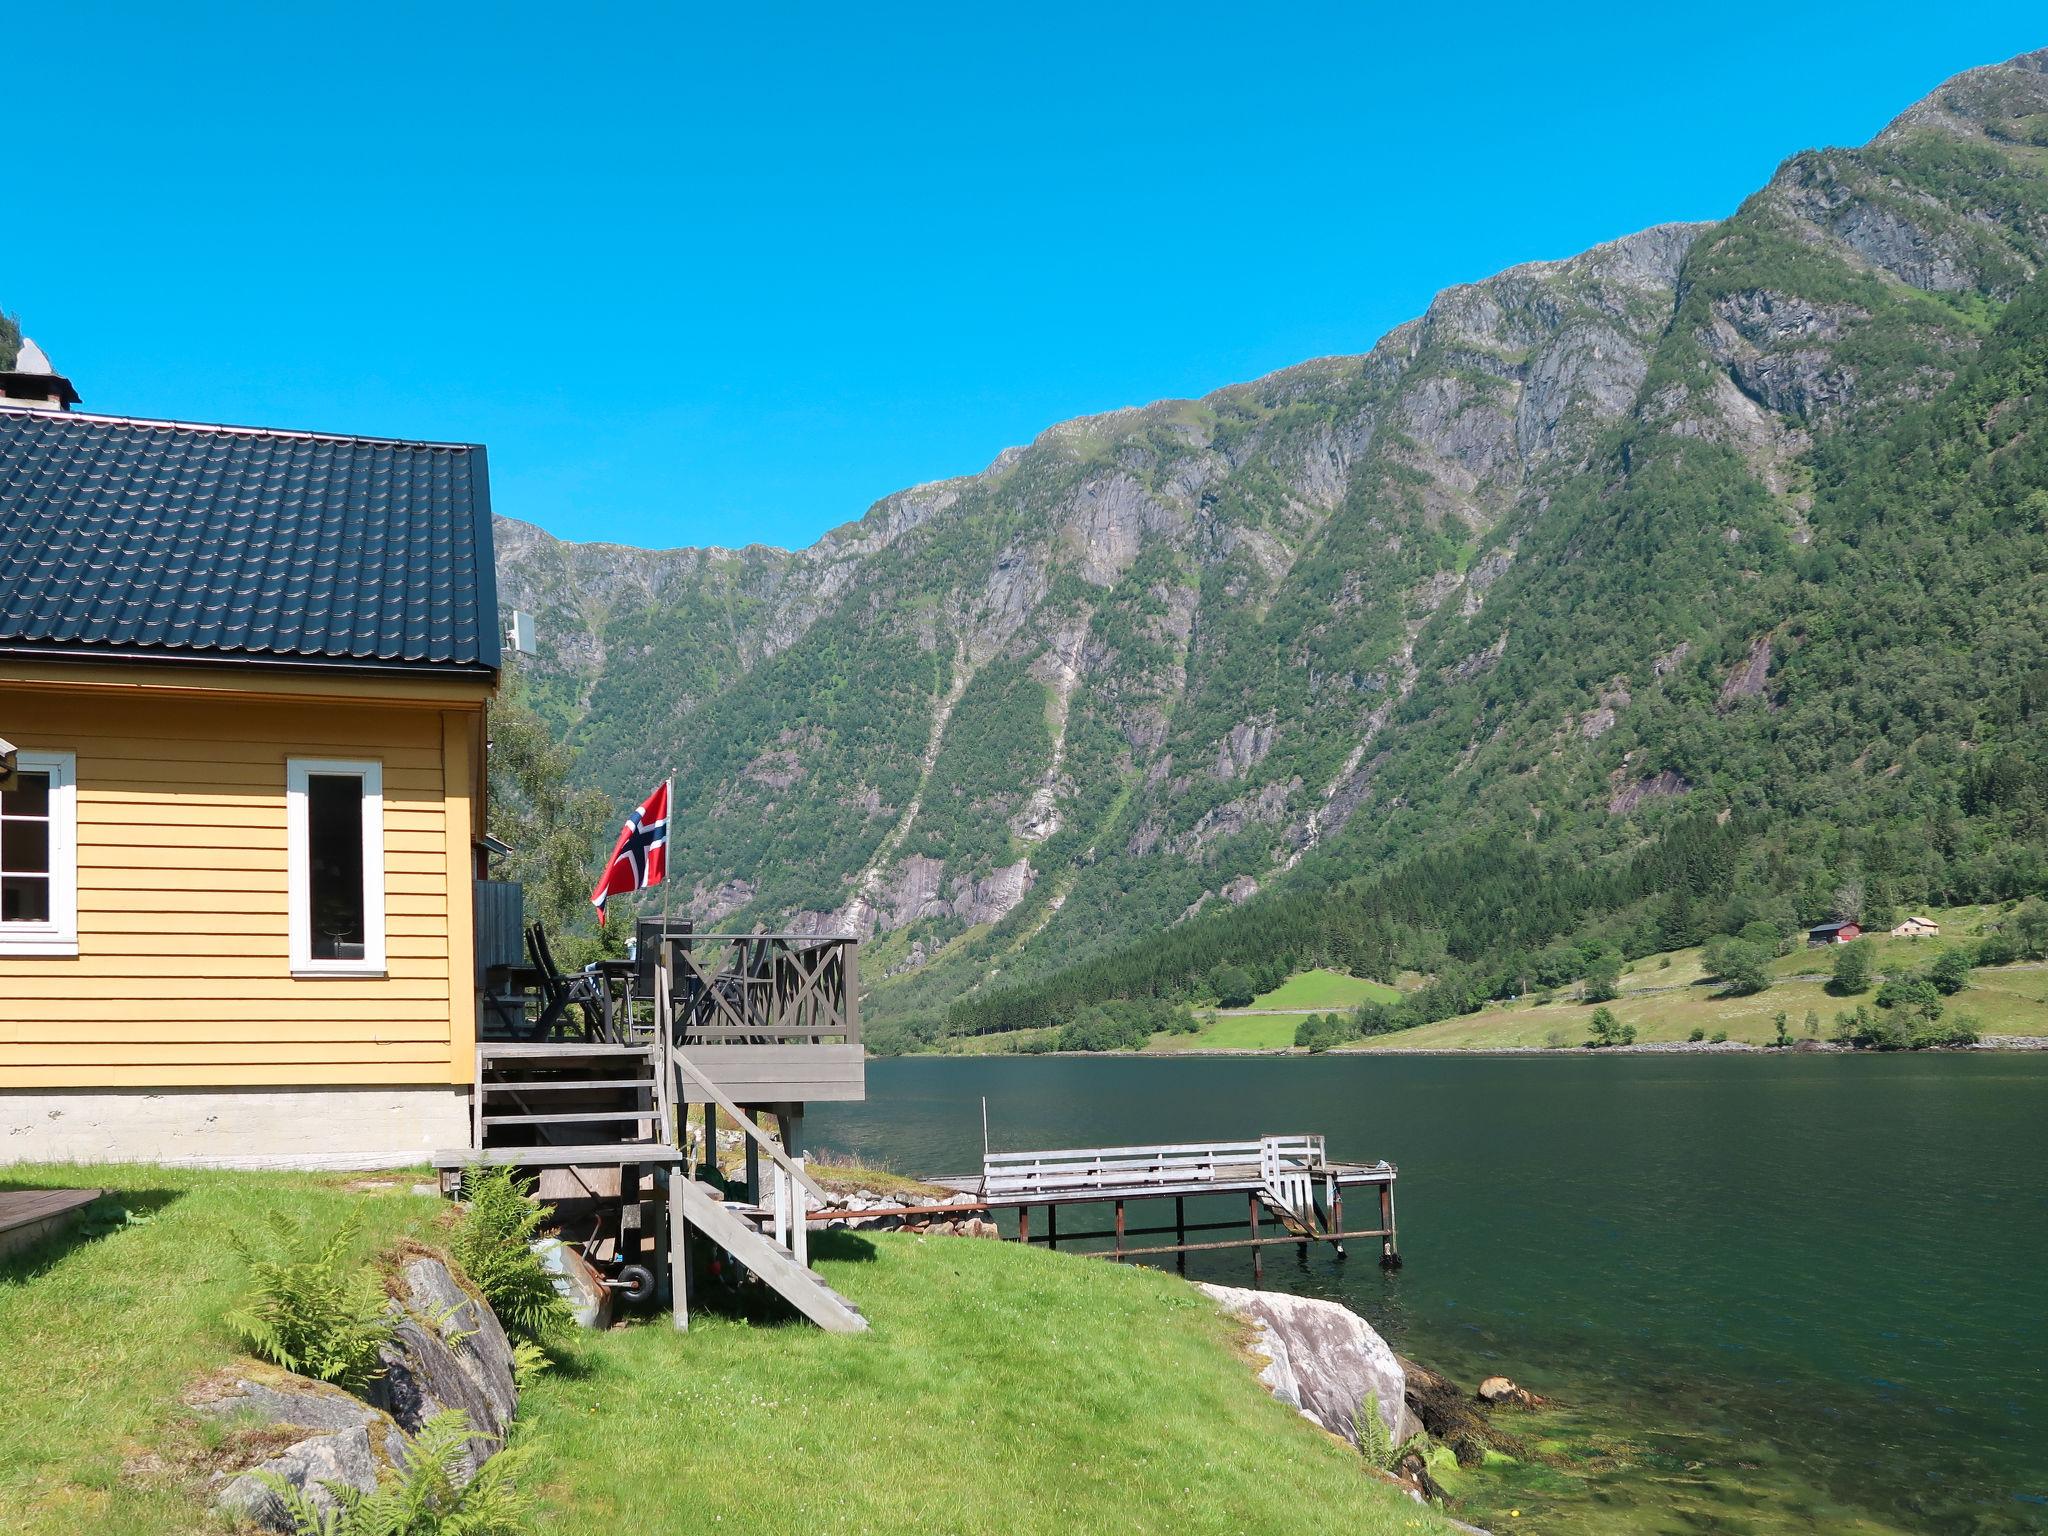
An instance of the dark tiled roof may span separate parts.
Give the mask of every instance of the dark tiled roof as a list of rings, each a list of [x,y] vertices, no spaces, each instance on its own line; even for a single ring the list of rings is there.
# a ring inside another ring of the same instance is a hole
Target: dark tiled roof
[[[203,659],[259,659],[328,666],[424,666],[488,670],[500,663],[486,458],[483,448],[151,421],[0,407],[0,652]]]

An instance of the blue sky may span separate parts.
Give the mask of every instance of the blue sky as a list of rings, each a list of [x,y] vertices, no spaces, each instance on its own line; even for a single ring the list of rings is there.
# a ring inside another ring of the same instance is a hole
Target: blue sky
[[[11,5],[5,22],[12,117],[0,299],[79,384],[88,409],[487,442],[498,509],[567,536],[644,544],[805,544],[898,487],[965,471],[1067,416],[1204,391],[1317,355],[1361,351],[1446,285],[1672,219],[1721,217],[1801,146],[1860,142],[1950,73],[2048,43],[2039,5],[1681,7],[1102,5],[1080,6],[517,7]]]

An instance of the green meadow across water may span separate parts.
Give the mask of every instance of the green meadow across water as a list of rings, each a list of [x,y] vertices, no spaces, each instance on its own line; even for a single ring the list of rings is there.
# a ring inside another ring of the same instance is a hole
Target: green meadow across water
[[[2022,1533],[2048,1531],[2048,1057],[1940,1056],[1165,1059],[908,1059],[871,1063],[868,1103],[814,1110],[813,1143],[924,1174],[977,1166],[984,1094],[997,1148],[1114,1144],[1320,1130],[1338,1156],[1387,1156],[1399,1164],[1403,1271],[1386,1275],[1362,1252],[1347,1261],[1268,1250],[1267,1285],[1344,1299],[1405,1351],[1466,1383],[1502,1371],[1565,1406],[1502,1422],[1529,1442],[1528,1457],[1462,1478],[1463,1514],[1501,1532]],[[1249,1260],[1241,1254],[1191,1258],[1192,1275],[1249,1284]]]

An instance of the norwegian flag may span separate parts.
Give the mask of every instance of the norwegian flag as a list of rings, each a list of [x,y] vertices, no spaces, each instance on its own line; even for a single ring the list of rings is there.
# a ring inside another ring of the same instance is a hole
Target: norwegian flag
[[[670,781],[666,780],[626,819],[610,859],[590,898],[602,924],[606,917],[606,903],[612,895],[628,894],[664,882]]]

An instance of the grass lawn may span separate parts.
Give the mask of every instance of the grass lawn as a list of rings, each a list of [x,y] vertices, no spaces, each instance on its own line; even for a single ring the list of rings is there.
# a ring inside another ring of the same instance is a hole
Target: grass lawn
[[[1148,1051],[1162,1054],[1201,1049],[1292,1049],[1298,1024],[1308,1013],[1288,1015],[1214,1015],[1206,1018],[1201,1028],[1194,1034],[1154,1034],[1147,1044]]]
[[[705,1317],[686,1335],[657,1320],[572,1340],[560,1364],[529,1392],[521,1417],[546,1511],[540,1531],[615,1536],[621,1531],[1086,1532],[1296,1532],[1306,1507],[1323,1523],[1373,1536],[1448,1528],[1364,1471],[1356,1454],[1265,1395],[1229,1326],[1193,1288],[1160,1272],[970,1239],[820,1234],[813,1251],[828,1279],[866,1311],[873,1330],[857,1338]],[[435,1232],[447,1207],[409,1192],[412,1174],[380,1193],[351,1190],[360,1177],[90,1168],[0,1168],[0,1184],[108,1186],[133,1219],[28,1253],[0,1271],[0,1532],[164,1536],[228,1529],[199,1502],[214,1437],[179,1402],[190,1382],[238,1358],[220,1318],[239,1293],[240,1267],[225,1241],[280,1206],[329,1225],[356,1209],[367,1221],[365,1249]]]
[[[543,1378],[529,1399],[529,1418],[558,1531],[669,1531],[685,1516],[690,1530],[1006,1533],[1298,1531],[1306,1507],[1322,1526],[1369,1533],[1445,1530],[1443,1523],[1364,1474],[1356,1455],[1265,1395],[1212,1306],[1186,1283],[1154,1271],[978,1240],[830,1234],[813,1248],[821,1272],[867,1311],[873,1331],[850,1339],[803,1328],[707,1320],[684,1336],[654,1325],[587,1339],[560,1372]]]
[[[347,1189],[360,1175],[232,1174],[111,1166],[78,1167],[0,1167],[0,1187],[95,1186],[115,1192],[109,1207],[129,1213],[125,1226],[96,1220],[105,1235],[62,1238],[0,1264],[0,1532],[125,1536],[228,1528],[202,1517],[189,1492],[217,1433],[180,1407],[180,1396],[193,1380],[238,1358],[237,1345],[219,1319],[239,1295],[241,1264],[226,1245],[231,1233],[255,1234],[269,1208],[301,1213],[328,1229],[352,1209],[365,1219],[365,1251],[382,1248],[403,1235],[430,1235],[448,1210],[442,1202],[408,1193],[417,1175],[400,1174],[392,1191],[372,1195]]]
[[[1345,1011],[1367,1001],[1386,1003],[1398,1000],[1400,995],[1395,988],[1370,979],[1355,977],[1329,969],[1314,969],[1295,974],[1276,988],[1254,999],[1250,1006],[1255,1009],[1292,1010],[1302,1012]]]
[[[1831,1033],[1836,1013],[1874,1000],[1876,987],[1856,998],[1837,998],[1826,991],[1824,975],[1779,979],[1768,991],[1745,997],[1723,997],[1712,984],[1694,984],[1674,992],[1633,995],[1627,990],[1609,1006],[1621,1024],[1634,1024],[1641,1042],[1684,1041],[1695,1028],[1762,1046],[1775,1040],[1774,1015],[1782,1010],[1795,1037],[1803,1035],[1806,1012],[1818,1013],[1822,1039]],[[1512,1003],[1489,1006],[1477,1013],[1366,1040],[1349,1049],[1454,1049],[1511,1046],[1541,1047],[1557,1038],[1572,1047],[1587,1039],[1594,1007],[1561,998],[1548,1003]],[[1970,1017],[1984,1034],[2048,1035],[2048,971],[2001,968],[1974,971],[1965,990],[1945,1000],[1948,1013]],[[1915,963],[1916,967],[1939,951],[1930,947]]]

